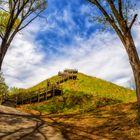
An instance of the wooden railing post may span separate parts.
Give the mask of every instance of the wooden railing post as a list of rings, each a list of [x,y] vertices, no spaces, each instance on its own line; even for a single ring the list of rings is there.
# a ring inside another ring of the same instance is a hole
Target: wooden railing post
[[[61,84],[60,88],[61,92],[60,95],[63,95],[63,89]]]
[[[74,74],[72,72],[72,81],[73,79]]]
[[[16,107],[18,103],[17,99],[18,100],[17,96],[16,94],[15,101],[15,105]]]
[[[37,94],[38,98],[38,102],[40,102],[40,96],[39,91]]]
[[[21,95],[22,104],[23,106],[23,95]]]
[[[32,102],[32,95],[30,98],[30,105]]]
[[[53,83],[53,98],[55,95],[55,87]]]
[[[46,87],[45,99],[46,101],[47,99],[48,87]]]
[[[3,96],[1,96],[0,99],[0,104],[2,104],[3,100]]]
[[[4,100],[4,94],[2,94],[2,99],[1,101],[3,104]]]

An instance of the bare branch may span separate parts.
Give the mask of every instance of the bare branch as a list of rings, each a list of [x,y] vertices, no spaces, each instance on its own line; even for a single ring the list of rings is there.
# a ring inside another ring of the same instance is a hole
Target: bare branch
[[[0,11],[1,10],[5,12],[8,12],[9,13],[7,10],[2,7],[0,7]]]
[[[125,35],[126,30],[127,32],[127,27],[124,17],[123,19],[123,15],[122,17],[119,12],[115,6],[114,1],[112,0],[107,0],[107,1],[109,4],[113,14],[114,14],[115,17],[117,21],[119,26],[120,26],[120,28]],[[120,4],[119,5],[120,11],[122,12],[121,8],[122,8],[121,5],[122,7],[122,3]],[[117,0],[120,1],[121,3],[121,0]]]
[[[129,26],[129,30],[131,30],[132,27],[136,20],[138,16],[138,14],[135,14]]]
[[[122,5],[122,0],[118,0],[119,13],[122,18],[123,18]]]
[[[112,19],[111,19],[109,15],[101,5],[97,0],[87,0],[91,3],[92,3],[99,8],[102,13],[109,22],[111,22]]]
[[[88,1],[96,6],[97,6],[97,7],[102,13],[106,19],[110,24],[116,32],[120,38],[123,43],[125,43],[124,38],[122,32],[118,27],[115,22],[115,20],[112,14],[111,16],[110,16],[101,5],[97,0],[88,0]]]
[[[29,22],[20,28],[19,28],[18,32],[19,31],[23,29],[28,26],[31,22],[37,18],[44,10],[41,11],[33,18],[29,21],[27,21]]]

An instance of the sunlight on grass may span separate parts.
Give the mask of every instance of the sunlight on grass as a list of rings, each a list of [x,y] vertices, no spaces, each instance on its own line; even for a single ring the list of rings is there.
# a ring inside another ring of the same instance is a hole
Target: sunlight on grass
[[[69,80],[61,84],[63,88],[63,92],[62,96],[55,97],[49,100],[42,103],[43,104],[38,104],[28,105],[28,108],[36,110],[40,112],[60,113],[79,112],[87,112],[92,110],[98,107],[120,103],[124,103],[135,102],[136,98],[135,91],[122,87],[98,78],[85,75],[81,73],[78,73],[78,76],[76,80]],[[59,76],[55,76],[51,78],[46,80],[45,80],[37,85],[28,89],[26,89],[27,92],[24,94],[28,94],[28,91],[34,91],[39,89],[41,88],[45,88],[47,84],[47,80],[48,80],[53,83],[54,82],[58,80],[59,80]]]

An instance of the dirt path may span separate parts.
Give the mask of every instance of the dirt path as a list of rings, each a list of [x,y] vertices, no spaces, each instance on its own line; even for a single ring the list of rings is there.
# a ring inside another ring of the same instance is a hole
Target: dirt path
[[[51,126],[50,126],[44,121],[38,117],[31,115],[27,113],[20,112],[13,108],[2,106],[0,104],[0,140],[64,140],[64,139],[60,132],[56,129],[55,129]]]

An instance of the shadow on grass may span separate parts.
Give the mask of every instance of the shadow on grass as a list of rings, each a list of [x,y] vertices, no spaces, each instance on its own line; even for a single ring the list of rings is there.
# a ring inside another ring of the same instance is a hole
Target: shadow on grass
[[[134,111],[136,111],[135,105],[124,104],[123,107],[120,105],[115,105],[110,108],[102,107],[104,108],[98,108],[98,109],[91,112],[81,114],[79,113],[75,114],[63,115],[27,115],[19,114],[5,113],[0,112],[0,140],[8,140],[6,139],[13,140],[47,140],[48,138],[46,134],[50,130],[46,129],[43,132],[42,129],[46,123],[46,121],[49,126],[51,126],[62,133],[63,137],[67,140],[122,140],[139,140],[140,138],[140,131],[139,133],[140,128],[136,123],[135,117],[130,114],[134,114]],[[134,130],[138,130],[137,131],[136,135],[134,134]],[[54,131],[51,135],[55,135]]]
[[[81,114],[65,115],[60,115],[48,118],[51,120],[48,124],[60,130],[65,138],[67,140],[103,140],[101,139],[108,140],[139,140],[140,133],[139,130],[140,128],[136,122],[135,118],[130,116],[132,115],[125,111],[122,108],[118,106],[113,109],[101,109],[103,110],[98,109],[92,112],[86,114],[80,115]],[[134,130],[138,130],[137,131],[136,137],[135,134]],[[45,116],[40,116],[41,118],[45,118]],[[132,107],[135,108],[135,105]]]

